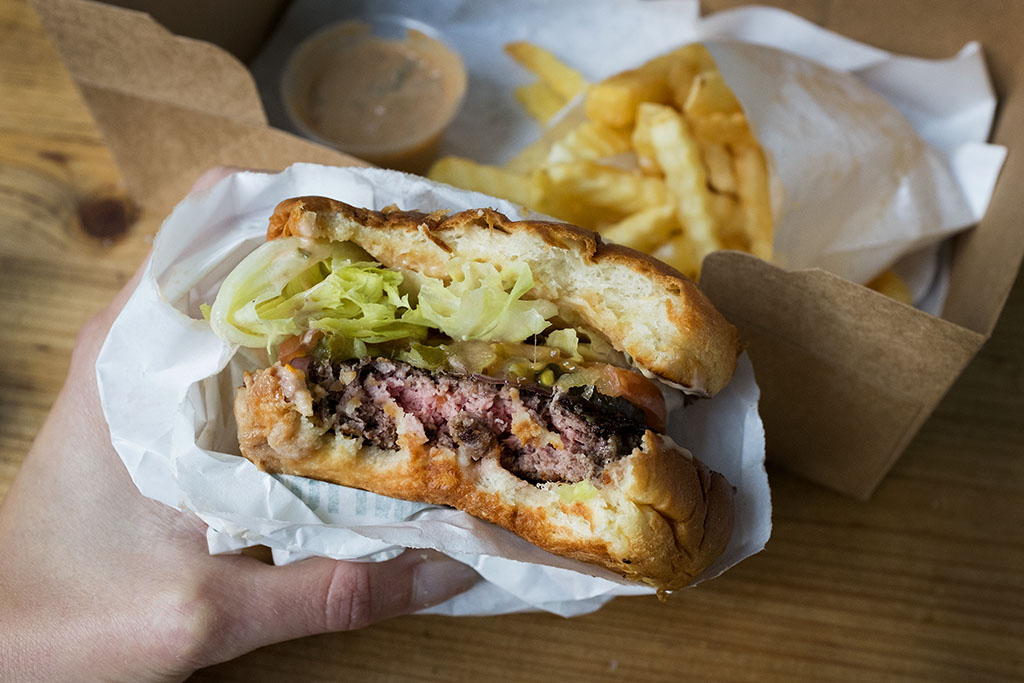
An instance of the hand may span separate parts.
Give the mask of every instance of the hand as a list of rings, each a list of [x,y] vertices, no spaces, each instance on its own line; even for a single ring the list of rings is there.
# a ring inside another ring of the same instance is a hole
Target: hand
[[[470,587],[479,578],[470,568],[435,553],[411,551],[384,563],[356,563],[317,558],[278,568],[244,555],[209,556],[204,525],[198,518],[140,496],[114,449],[99,405],[94,362],[111,324],[139,280],[141,268],[110,305],[84,326],[76,341],[67,380],[0,509],[0,680],[179,681],[198,668],[224,661],[266,644],[323,632],[352,629],[436,604]],[[193,190],[206,188],[232,171],[219,168],[204,175]]]

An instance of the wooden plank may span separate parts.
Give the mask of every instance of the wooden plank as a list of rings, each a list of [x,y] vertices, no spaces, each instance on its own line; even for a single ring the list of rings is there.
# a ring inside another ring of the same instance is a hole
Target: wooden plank
[[[143,215],[136,221],[95,220],[96,209],[128,205],[118,170],[75,87],[31,8],[22,0],[0,3],[0,273],[0,376],[0,499],[6,494],[14,474],[63,381],[75,335],[85,320],[105,305],[136,268],[148,250],[158,219]],[[83,226],[83,217],[89,228],[101,236],[90,235]]]

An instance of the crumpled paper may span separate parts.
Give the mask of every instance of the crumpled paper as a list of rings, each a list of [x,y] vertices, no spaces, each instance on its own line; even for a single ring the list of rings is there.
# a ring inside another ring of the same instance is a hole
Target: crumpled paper
[[[230,552],[256,544],[268,545],[279,564],[313,555],[365,561],[385,560],[408,548],[433,548],[473,567],[485,580],[468,592],[427,611],[455,615],[482,615],[541,609],[568,617],[592,611],[617,595],[649,594],[653,589],[628,582],[603,569],[554,556],[497,527],[451,509],[406,502],[304,478],[265,474],[239,455],[232,403],[244,371],[262,367],[261,354],[238,348],[219,339],[201,317],[200,304],[212,302],[221,281],[242,258],[263,241],[269,217],[279,200],[318,193],[356,205],[380,209],[391,204],[428,211],[492,206],[513,218],[524,217],[516,206],[398,172],[298,164],[277,175],[241,172],[181,202],[163,224],[140,284],[113,325],[96,363],[100,396],[113,444],[141,493],[182,510],[192,510],[209,525],[208,542],[211,552]],[[770,495],[764,467],[764,433],[757,410],[758,388],[745,355],[730,386],[713,399],[672,412],[669,433],[736,486],[736,525],[730,545],[704,578],[709,578],[763,548],[770,534]]]
[[[987,143],[997,104],[979,43],[970,42],[950,59],[930,60],[895,55],[840,36],[789,13],[772,8],[752,7],[714,14],[698,22],[699,40],[706,41],[720,69],[746,110],[756,134],[770,157],[777,180],[773,200],[777,201],[774,247],[778,264],[789,269],[821,267],[854,282],[866,282],[890,267],[911,287],[915,306],[939,316],[947,292],[949,250],[942,245],[945,238],[978,222],[984,214],[1006,155],[1005,147]]]
[[[533,78],[501,50],[506,43],[523,39],[543,45],[594,82],[686,43],[707,40],[728,84],[735,90],[775,168],[773,199],[777,206],[775,251],[778,263],[788,269],[821,267],[862,284],[890,266],[910,287],[915,305],[934,315],[940,314],[948,281],[949,250],[939,246],[949,234],[978,222],[985,211],[1007,150],[987,143],[996,103],[979,44],[971,42],[950,59],[930,60],[895,55],[849,39],[779,9],[747,6],[702,17],[695,0],[562,0],[521,0],[510,13],[507,3],[490,0],[439,0],[425,4],[396,0],[358,0],[341,4],[325,0],[296,0],[252,66],[271,121],[287,128],[278,90],[281,65],[301,39],[326,23],[372,14],[408,15],[436,27],[464,57],[471,80],[464,104],[443,141],[441,152],[501,165],[541,135],[541,129],[514,99],[514,87]]]

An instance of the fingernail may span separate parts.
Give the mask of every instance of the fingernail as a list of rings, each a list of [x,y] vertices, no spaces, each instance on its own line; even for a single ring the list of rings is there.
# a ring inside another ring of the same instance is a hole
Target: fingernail
[[[425,554],[423,561],[415,567],[413,581],[413,595],[412,599],[416,609],[421,609],[438,604],[469,589],[480,580],[480,576],[469,566],[438,553]]]

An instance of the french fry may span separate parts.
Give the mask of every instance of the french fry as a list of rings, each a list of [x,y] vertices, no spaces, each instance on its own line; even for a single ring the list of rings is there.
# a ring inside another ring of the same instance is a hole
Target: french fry
[[[515,91],[516,98],[530,116],[542,123],[546,123],[565,106],[566,102],[550,85],[543,81],[536,81],[527,85],[517,87]]]
[[[671,64],[671,59],[658,58],[638,68],[620,73],[592,86],[588,92],[585,103],[585,109],[588,118],[616,128],[627,128],[635,122],[637,106],[642,102],[669,103],[672,97],[672,90],[666,77]]]
[[[683,230],[668,242],[649,253],[675,268],[692,280],[698,281],[701,259],[696,252],[694,243]]]
[[[741,144],[753,146],[757,144],[744,114],[740,112],[728,114],[718,113],[700,117],[687,117],[696,138],[706,142],[725,145],[730,144]]]
[[[561,219],[592,229],[654,205],[670,203],[671,197],[664,180],[588,161],[549,165],[534,175],[533,208]]]
[[[613,128],[599,122],[587,120],[572,129],[566,135],[552,145],[546,160],[546,164],[552,164],[603,159],[630,151],[630,136],[620,129]]]
[[[739,103],[719,72],[715,70],[700,72],[693,80],[690,90],[681,106],[684,115],[690,123],[696,136],[703,141],[719,144],[747,144],[756,145],[746,117]]]
[[[599,224],[620,219],[624,214],[608,210],[590,203],[588,194],[599,190],[593,187],[586,191],[579,191],[579,187],[566,182],[566,178],[560,177],[556,170],[554,177],[548,167],[535,171],[531,177],[533,209],[563,221],[595,230]]]
[[[551,176],[546,169],[541,168],[532,172],[530,176],[530,195],[533,209],[564,221],[585,227],[590,227],[600,220],[600,210],[596,210],[579,201],[576,197],[565,194]]]
[[[667,73],[667,79],[672,91],[672,99],[678,109],[682,110],[691,91],[696,78],[700,73],[718,70],[713,59],[705,47],[699,44],[690,44],[679,49],[669,54],[672,58]]]
[[[637,127],[648,126],[650,141],[654,148],[657,163],[664,173],[667,186],[677,200],[679,220],[686,235],[695,242],[694,250],[699,260],[712,251],[722,248],[717,233],[716,219],[712,209],[712,193],[708,186],[707,177],[700,155],[700,146],[682,115],[671,107],[652,103],[642,103],[638,109]]]
[[[910,290],[904,280],[891,270],[886,270],[867,284],[868,287],[888,296],[895,300],[908,305],[912,305],[912,295]]]
[[[544,83],[557,93],[564,102],[571,100],[585,90],[588,84],[580,73],[560,60],[547,50],[533,43],[523,41],[506,44],[504,51],[525,68],[532,72]]]
[[[460,157],[450,156],[438,160],[430,169],[427,175],[431,179],[458,187],[509,200],[525,206],[532,206],[532,185],[530,175],[510,172],[502,168],[480,164]]]
[[[648,253],[667,241],[669,237],[680,230],[674,204],[670,203],[645,208],[630,215],[617,222],[600,228],[600,232],[603,238]]]
[[[680,89],[688,95],[692,80],[703,71],[715,68],[713,59],[702,45],[691,44],[655,58],[639,67],[613,76],[591,87],[587,94],[586,109],[588,118],[621,128],[632,126],[635,119],[637,106],[642,102],[671,103]]]
[[[772,259],[773,231],[773,221],[766,159],[760,147],[743,145],[732,148],[734,156],[734,166],[737,184],[737,192],[742,208],[746,229],[750,237],[750,252],[766,261]]]
[[[664,180],[645,176],[629,171],[592,162],[580,162],[550,165],[546,170],[557,187],[595,207],[627,215],[652,205],[669,203],[671,196]]]
[[[711,142],[705,142],[701,140],[701,147],[702,155],[708,174],[708,181],[713,190],[719,193],[734,194],[738,191],[733,168],[733,159],[725,145]]]
[[[506,170],[522,173],[530,173],[546,165],[552,147],[570,134],[574,128],[587,121],[581,107],[567,111],[555,121],[549,124],[539,139],[522,150],[514,157],[503,165]]]
[[[542,166],[545,162],[550,152],[553,143],[545,138],[541,138],[521,150],[511,159],[506,162],[503,167],[506,171],[518,173],[529,173]]]
[[[694,80],[690,91],[681,109],[688,119],[706,118],[716,114],[742,114],[743,110],[735,96],[729,88],[719,70],[700,72]]]
[[[671,96],[671,89],[663,78],[641,71],[633,71],[620,74],[593,86],[587,94],[585,105],[588,118],[613,127],[626,128],[632,125],[635,119],[637,106],[642,102],[668,102]]]
[[[751,238],[748,232],[742,207],[735,196],[716,193],[712,195],[711,209],[716,218],[717,234],[721,249],[727,249],[751,252]]]
[[[651,127],[654,109],[642,104],[638,110],[638,117],[631,136],[632,145],[637,158],[637,164],[641,171],[650,175],[662,175],[662,170],[657,161],[657,152],[651,134]]]

